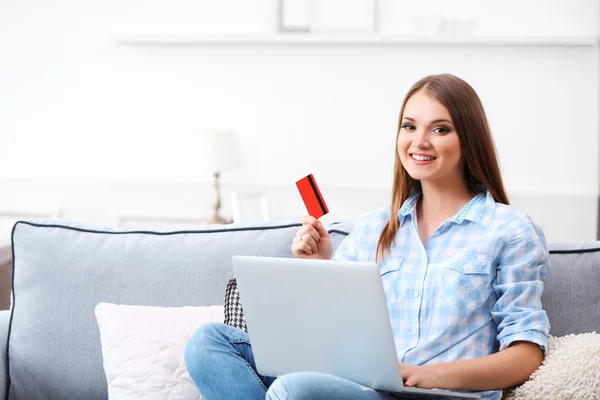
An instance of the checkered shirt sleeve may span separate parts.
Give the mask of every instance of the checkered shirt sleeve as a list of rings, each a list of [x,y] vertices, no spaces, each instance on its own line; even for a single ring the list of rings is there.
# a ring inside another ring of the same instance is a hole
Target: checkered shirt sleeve
[[[494,320],[497,325],[498,334],[497,338],[501,351],[516,341],[526,341],[538,344],[544,351],[547,347],[547,338],[550,328],[547,317],[540,300],[543,289],[543,284],[541,280],[548,272],[550,262],[543,235],[538,227],[534,225],[528,217],[523,217],[516,220],[512,237],[506,245],[497,269],[497,276],[494,287],[498,298],[491,312]]]

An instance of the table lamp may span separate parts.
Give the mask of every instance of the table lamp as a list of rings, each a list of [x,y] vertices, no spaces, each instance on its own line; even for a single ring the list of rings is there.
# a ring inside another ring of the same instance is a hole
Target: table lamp
[[[203,170],[212,172],[214,176],[214,186],[213,213],[211,217],[202,222],[208,224],[223,224],[232,222],[225,219],[218,213],[221,206],[221,201],[219,179],[222,172],[238,168],[241,166],[239,147],[235,131],[230,130],[204,129],[195,135],[195,142],[197,159]]]

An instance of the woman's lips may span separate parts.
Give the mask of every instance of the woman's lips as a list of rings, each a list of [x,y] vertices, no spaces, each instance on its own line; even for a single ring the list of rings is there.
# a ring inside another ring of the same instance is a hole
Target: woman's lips
[[[428,160],[418,160],[414,158],[413,159],[413,154],[410,154],[409,157],[412,163],[419,166],[423,166],[431,164],[437,159],[435,158]]]

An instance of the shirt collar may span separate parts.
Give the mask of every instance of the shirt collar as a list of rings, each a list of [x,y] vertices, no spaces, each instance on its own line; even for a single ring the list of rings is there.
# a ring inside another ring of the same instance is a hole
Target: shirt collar
[[[496,208],[496,202],[491,193],[485,188],[480,185],[479,192],[454,218],[456,223],[459,224],[466,220],[468,220],[483,226],[483,227],[487,227],[491,221],[491,220]]]
[[[460,225],[465,219],[486,227],[488,226],[495,211],[496,203],[490,192],[482,185],[477,185],[478,194],[467,203],[457,214],[452,217],[449,221]],[[415,188],[411,193],[400,209],[398,214],[401,227],[409,214],[414,219],[417,202],[422,193],[420,188]]]
[[[420,188],[414,188],[411,193],[400,209],[399,214],[400,225],[401,227],[409,214],[414,218],[417,202],[420,197],[422,192],[421,192]]]

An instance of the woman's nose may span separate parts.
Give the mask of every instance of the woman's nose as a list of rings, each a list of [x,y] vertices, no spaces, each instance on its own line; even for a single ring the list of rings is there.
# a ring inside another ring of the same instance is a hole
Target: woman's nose
[[[428,148],[430,145],[428,136],[426,131],[424,130],[417,130],[414,135],[413,138],[413,143],[416,147],[421,148]]]

